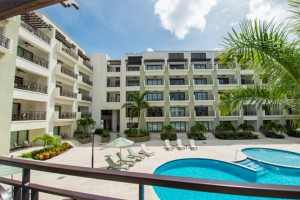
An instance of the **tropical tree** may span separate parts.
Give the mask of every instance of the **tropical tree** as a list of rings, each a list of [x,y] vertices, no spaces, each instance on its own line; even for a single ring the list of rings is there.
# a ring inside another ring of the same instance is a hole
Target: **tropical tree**
[[[144,100],[145,97],[148,93],[148,91],[146,91],[141,94],[142,95],[136,94],[129,94],[129,98],[133,101],[131,102],[129,102],[122,105],[122,108],[125,108],[129,110],[129,116],[131,120],[135,117],[139,118],[138,119],[138,131],[140,128],[140,120],[141,112],[143,109],[150,110],[151,108],[151,107],[148,102]]]
[[[240,21],[238,29],[232,28],[232,33],[228,34],[223,43],[224,51],[221,53],[219,63],[228,67],[236,67],[242,69],[254,70],[254,77],[259,77],[268,81],[266,83],[260,83],[248,86],[242,86],[230,91],[225,91],[221,96],[220,108],[221,112],[226,113],[233,111],[245,105],[255,104],[260,107],[264,104],[274,109],[280,106],[285,109],[292,109],[299,113],[300,111],[300,56],[299,46],[300,26],[300,0],[290,0],[291,17],[276,25],[274,21],[269,22],[257,20],[252,21],[248,20]]]
[[[190,129],[191,132],[194,133],[199,133],[204,134],[207,130],[207,129],[203,124],[197,123],[193,125]]]
[[[36,142],[41,141],[43,146],[44,152],[45,152],[46,147],[57,143],[59,142],[57,140],[59,139],[60,141],[60,139],[50,135],[46,133],[40,136],[35,137],[32,142],[34,143],[38,143]]]
[[[84,118],[77,120],[77,124],[78,128],[82,130],[84,135],[86,136],[84,137],[88,137],[90,130],[91,126],[95,125],[97,123],[91,118],[85,117],[87,118]]]

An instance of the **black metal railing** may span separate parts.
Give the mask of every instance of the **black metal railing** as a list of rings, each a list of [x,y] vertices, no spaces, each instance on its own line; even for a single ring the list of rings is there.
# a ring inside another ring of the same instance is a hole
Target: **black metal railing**
[[[46,120],[46,112],[44,111],[22,111],[24,112],[16,113],[12,113],[12,121],[19,121],[36,120]]]
[[[220,81],[220,78],[219,80],[219,84],[222,85],[235,84],[239,83],[238,82],[237,79],[229,79],[225,81]]]
[[[76,99],[77,97],[77,93],[72,92],[72,91],[61,89],[60,90],[60,96],[63,96],[72,98]]]
[[[88,61],[84,60],[83,61],[83,65],[84,65],[92,71],[93,71],[93,67]]]
[[[118,81],[116,82],[107,82],[107,87],[120,87],[120,82]]]
[[[244,116],[256,116],[257,115],[257,111],[255,110],[248,110],[243,112]]]
[[[208,64],[204,65],[200,65],[194,64],[193,69],[195,70],[199,70],[212,69],[213,68],[211,64],[207,65]]]
[[[265,115],[282,115],[282,111],[278,110],[265,110]]]
[[[189,100],[189,95],[176,96],[172,96],[172,94],[170,94],[170,101],[184,101]]]
[[[128,67],[127,66],[126,71],[140,71],[140,67]]]
[[[92,118],[92,113],[90,112],[81,112],[81,118]]]
[[[63,45],[62,46],[62,51],[63,51],[69,55],[76,60],[78,60],[78,55],[77,54],[67,47]]]
[[[194,79],[194,85],[213,85],[213,81],[211,80],[205,80],[205,81],[198,79]]]
[[[189,81],[188,80],[180,81],[174,81],[170,80],[170,85],[189,85]]]
[[[93,82],[88,78],[84,77],[82,77],[82,82],[83,82],[91,86],[93,86]]]
[[[73,72],[70,70],[66,68],[62,67],[61,68],[61,73],[62,73],[76,79],[78,78],[78,75]]]
[[[230,113],[225,114],[221,114],[221,116],[239,116],[240,114],[240,112],[239,111],[235,111]]]
[[[88,95],[82,94],[82,100],[88,101],[92,102],[92,97]]]
[[[127,65],[142,65],[142,61],[140,60],[127,60]]]
[[[9,49],[9,45],[10,39],[5,37],[5,36],[0,35],[0,46],[5,47],[7,49]]]
[[[140,82],[138,81],[128,81],[126,84],[126,86],[140,86]]]
[[[76,112],[60,112],[58,118],[61,119],[75,119],[76,117]]]
[[[170,111],[171,117],[189,117],[190,115],[190,111]]]
[[[169,68],[169,70],[185,70],[189,68],[187,65],[178,66],[174,66],[170,65]]]
[[[44,85],[39,84],[34,82],[26,81],[25,80],[19,81],[15,80],[14,87],[15,88],[23,90],[25,90],[47,94],[47,89],[48,87]]]
[[[160,86],[164,85],[164,80],[159,79],[161,80],[160,81],[156,81],[152,82],[153,81],[147,81],[146,79],[145,84],[147,86]]]
[[[214,99],[214,95],[209,95],[201,96],[195,95],[195,100],[198,101],[215,100]]]
[[[50,44],[51,40],[51,38],[44,33],[39,30],[36,29],[31,26],[25,22],[23,21],[21,21],[21,27],[25,28],[27,30],[42,40],[48,44]]]
[[[107,72],[120,72],[120,67],[107,67]]]
[[[188,59],[187,58],[183,58],[179,59],[170,58],[166,61],[169,62],[188,62]]]
[[[215,116],[215,111],[197,111],[196,109],[195,114],[197,117],[206,116]]]
[[[242,85],[249,85],[254,84],[254,80],[250,80],[242,79],[241,82]]]
[[[31,52],[19,46],[18,47],[17,52],[17,56],[18,56],[27,60],[43,67],[48,69],[48,61],[46,59],[42,58],[39,57],[35,55]]]
[[[4,184],[11,185],[13,188],[14,199],[21,199],[25,200],[34,199],[39,199],[39,193],[41,192],[66,197],[73,199],[97,199],[116,200],[116,198],[107,197],[96,195],[54,187],[55,184],[48,186],[45,184],[41,185],[32,183],[30,178],[32,170],[59,174],[86,178],[106,180],[134,184],[138,184],[138,199],[140,200],[144,199],[145,194],[144,185],[156,186],[189,190],[195,191],[228,194],[251,196],[280,198],[299,199],[300,193],[300,186],[261,184],[241,182],[234,182],[218,180],[212,180],[197,178],[190,178],[152,174],[133,172],[127,172],[114,170],[98,169],[66,165],[39,162],[28,160],[4,157],[0,157],[0,164],[14,167],[18,167],[22,169],[22,177],[21,181],[8,178],[0,177],[0,182]]]
[[[151,97],[147,97],[146,100],[149,101],[164,101],[164,97],[162,96],[163,97],[157,97],[155,98]]]
[[[107,102],[120,102],[120,97],[107,97]]]
[[[164,117],[164,112],[162,111],[147,111],[146,114],[147,117]]]

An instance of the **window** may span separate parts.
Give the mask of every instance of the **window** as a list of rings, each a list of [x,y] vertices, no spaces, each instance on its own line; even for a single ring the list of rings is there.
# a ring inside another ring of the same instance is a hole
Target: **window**
[[[127,123],[127,128],[138,128],[138,123]]]
[[[161,79],[147,79],[147,83],[146,81],[147,85],[163,85],[163,80]]]
[[[148,93],[147,96],[147,101],[163,101],[163,93]]]
[[[206,53],[191,53],[191,59],[206,59]]]
[[[28,140],[28,130],[23,130],[25,131],[15,131],[11,132],[11,137],[10,148],[13,149],[14,147],[15,142],[18,145],[23,145],[23,142],[27,140]]]
[[[208,116],[208,107],[202,106],[196,106],[195,109],[196,115],[199,116]]]
[[[183,107],[172,107],[170,108],[171,116],[174,117],[179,117],[177,116],[182,117],[180,116],[185,116],[185,108]]]
[[[185,79],[170,79],[170,85],[185,85]]]
[[[140,84],[140,82],[136,80],[128,80],[127,82],[127,86],[139,86]]]
[[[184,59],[184,54],[182,53],[169,53],[169,59]]]
[[[207,85],[207,79],[205,78],[195,78],[194,80],[196,85]]]
[[[152,132],[159,132],[161,131],[163,126],[163,122],[148,122],[147,125],[147,131]]]
[[[219,79],[219,83],[222,84],[229,84],[229,78],[217,78]]]
[[[152,107],[152,109],[147,111],[147,116],[150,117],[162,117],[163,115],[163,108],[161,107]]]
[[[146,65],[146,70],[162,70],[162,65]]]
[[[175,93],[170,93],[170,100],[185,100],[185,93],[183,92],[179,92]]]
[[[197,92],[193,93],[195,94],[195,100],[208,100],[208,96],[207,92]]]
[[[170,69],[172,70],[181,69],[185,69],[185,65],[179,64],[174,65],[176,64],[172,65],[174,64],[170,65]]]
[[[208,68],[206,64],[195,64],[194,67],[194,69],[208,69]]]
[[[185,132],[186,130],[186,122],[171,122],[170,125],[174,128],[176,128],[174,129],[178,132]]]

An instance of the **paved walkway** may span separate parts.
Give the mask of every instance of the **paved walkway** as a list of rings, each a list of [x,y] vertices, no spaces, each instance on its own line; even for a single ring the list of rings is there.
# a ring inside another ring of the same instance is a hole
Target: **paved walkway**
[[[156,154],[154,156],[148,157],[142,161],[135,164],[129,171],[134,172],[153,173],[156,168],[164,163],[175,159],[186,158],[209,158],[227,161],[234,161],[235,157],[236,151],[248,147],[267,147],[293,151],[300,153],[300,138],[285,137],[287,139],[270,139],[260,135],[261,139],[255,140],[223,140],[215,139],[212,134],[208,133],[208,140],[204,141],[195,141],[198,147],[198,151],[192,151],[188,149],[181,151],[176,149],[172,151],[166,151],[163,147],[164,142],[159,139],[153,139],[145,144]],[[138,199],[138,185],[116,182],[83,178],[33,171],[32,176],[32,181],[36,183],[77,191],[125,199]],[[46,161],[45,162],[87,167],[91,167],[91,143],[83,145],[77,143],[76,141],[70,140],[76,146],[67,152],[61,155]],[[115,154],[120,149],[105,148],[105,144],[100,143],[100,137],[96,135],[95,142],[95,168],[99,168],[106,169],[107,165],[104,159],[104,155],[110,155],[116,162],[117,158]],[[145,186],[145,199],[158,199],[151,186]],[[46,200],[67,199],[62,197],[53,196],[45,194],[41,194],[40,199]],[[30,151],[34,148],[24,150],[12,153],[15,157],[24,152]],[[180,139],[182,137],[183,144],[188,143],[185,134],[178,134]],[[141,150],[139,143],[133,145],[132,149],[137,152]],[[242,159],[243,155],[238,152],[238,159]],[[21,175],[15,175],[15,178],[19,179]],[[123,152],[128,153],[125,149]]]

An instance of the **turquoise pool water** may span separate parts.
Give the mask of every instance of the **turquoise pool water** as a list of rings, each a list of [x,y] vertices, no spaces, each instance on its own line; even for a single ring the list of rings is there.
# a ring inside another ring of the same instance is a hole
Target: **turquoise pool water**
[[[258,160],[259,160],[275,164],[280,165],[290,166],[295,167],[300,167],[300,154],[287,151],[279,150],[275,149],[259,148],[247,148],[242,150],[243,153],[250,157],[252,157]]]
[[[300,170],[294,169],[292,173],[290,169],[286,169],[282,167],[274,169],[272,168],[269,169],[261,166],[255,161],[247,159],[238,164],[242,165],[250,166],[255,170],[250,170],[241,166],[216,160],[206,159],[182,159],[180,160],[176,160],[166,163],[155,170],[154,174],[196,178],[242,182],[259,183],[276,184],[293,185],[300,186]],[[184,199],[191,200],[201,199],[210,200],[261,200],[263,199],[268,200],[275,199],[273,198],[251,197],[245,196],[221,194],[203,192],[199,192],[159,187],[153,187],[156,193],[160,199],[165,200],[169,199],[174,200]]]

